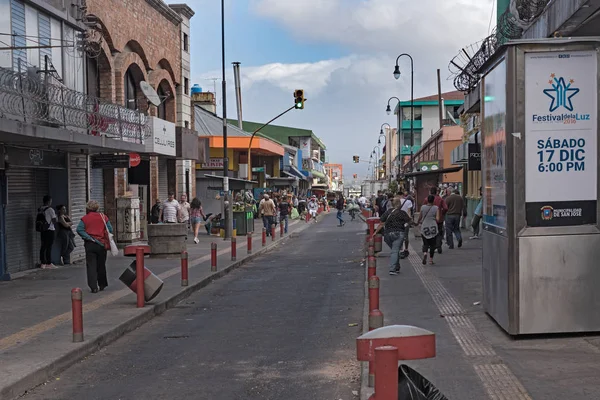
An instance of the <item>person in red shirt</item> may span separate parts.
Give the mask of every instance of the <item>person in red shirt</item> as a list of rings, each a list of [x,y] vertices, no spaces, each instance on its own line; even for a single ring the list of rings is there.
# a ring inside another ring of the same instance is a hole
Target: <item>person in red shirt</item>
[[[436,247],[439,254],[443,253],[442,252],[442,247],[444,231],[444,221],[445,215],[448,211],[448,207],[446,203],[443,198],[439,194],[439,189],[435,186],[430,189],[430,195],[436,196],[433,204],[439,208],[441,216],[441,222],[438,222],[438,235],[436,238]],[[427,198],[425,198],[422,204],[427,205],[428,203]]]

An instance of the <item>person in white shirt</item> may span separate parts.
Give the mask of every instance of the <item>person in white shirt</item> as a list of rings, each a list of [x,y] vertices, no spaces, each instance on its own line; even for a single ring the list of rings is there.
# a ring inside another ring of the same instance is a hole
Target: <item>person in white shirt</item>
[[[313,218],[315,223],[317,222],[317,214],[319,206],[316,196],[313,196],[309,202],[308,204],[308,208],[311,218]]]
[[[406,212],[411,218],[413,215],[412,208],[413,210],[414,205],[412,201],[406,197],[405,193],[401,191],[399,194],[401,205],[401,210]],[[409,243],[410,224],[405,227],[404,242],[404,250],[401,254],[401,259],[408,257],[409,253],[408,249]]]
[[[180,212],[179,221],[180,223],[184,223],[189,226],[190,218],[190,208],[191,208],[190,204],[187,200],[187,195],[183,193],[180,197]]]
[[[181,213],[181,207],[179,203],[175,198],[175,194],[171,191],[168,196],[168,200],[164,203],[161,209],[160,220],[164,223],[177,223],[180,217]]]

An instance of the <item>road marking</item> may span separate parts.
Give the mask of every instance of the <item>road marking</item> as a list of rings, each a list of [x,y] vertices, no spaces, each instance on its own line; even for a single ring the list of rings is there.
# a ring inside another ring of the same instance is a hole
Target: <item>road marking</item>
[[[467,315],[465,310],[443,285],[436,275],[426,269],[422,264],[422,259],[411,244],[411,250],[409,260],[415,272],[432,298],[440,313],[446,320],[454,337],[461,347],[466,357],[473,360],[472,364],[475,371],[482,383],[490,399],[497,400],[532,400],[526,390],[509,368],[497,355],[490,344],[477,330]]]
[[[69,311],[27,328],[13,334],[0,339],[0,352],[28,341],[37,336],[56,327],[61,324],[70,321],[72,316],[71,311]],[[112,294],[97,300],[83,304],[83,314],[91,312],[103,306],[111,303],[133,293],[128,287],[117,291]],[[166,271],[158,275],[159,279],[165,280],[181,272],[180,266]],[[205,256],[194,259],[189,265],[189,269],[199,266],[203,262],[210,260],[210,254]],[[230,251],[230,246],[217,252],[218,256],[224,255]],[[247,245],[246,241],[237,244],[237,249],[245,248]],[[294,221],[289,224],[290,227],[300,222],[299,221]]]

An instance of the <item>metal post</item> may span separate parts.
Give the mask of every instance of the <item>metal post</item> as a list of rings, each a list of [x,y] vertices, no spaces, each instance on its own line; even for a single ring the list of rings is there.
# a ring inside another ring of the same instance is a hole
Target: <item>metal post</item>
[[[225,0],[221,0],[221,33],[222,47],[221,51],[222,61],[222,96],[223,144],[223,179],[224,201],[231,203],[229,193],[228,169],[229,163],[228,157],[227,134],[227,118],[226,83],[225,60]],[[232,205],[229,203],[229,210],[224,209],[224,239],[228,239],[230,237],[232,230],[232,221],[231,217]]]
[[[274,242],[276,239],[276,226],[277,225],[273,224],[271,226],[271,231],[272,241]]]
[[[266,228],[263,227],[262,232],[262,245],[263,247],[266,246]]]
[[[84,340],[83,331],[83,322],[82,299],[82,290],[79,288],[75,288],[71,290],[72,308],[72,314],[73,334],[72,338],[73,342],[81,342]]]
[[[252,254],[252,233],[248,232],[247,235],[247,254]]]
[[[136,286],[137,304],[137,308],[143,308],[145,304],[144,289],[144,248],[138,247],[136,250]]]
[[[414,172],[414,153],[413,155],[414,147],[414,71],[413,60],[412,56],[408,55],[410,59],[411,63],[411,116],[410,139],[410,172]]]
[[[237,251],[237,241],[236,237],[232,237],[231,240],[231,259],[232,261],[236,261]]]
[[[217,244],[215,243],[211,243],[211,271],[213,272],[217,271]]]
[[[237,113],[238,121],[238,125],[239,129],[243,129],[242,106],[241,86],[240,71],[240,62],[233,62],[234,79],[236,98]]]
[[[375,369],[377,373],[375,380],[375,397],[380,400],[394,400],[398,399],[398,348],[391,346],[384,346],[375,348]]]
[[[187,251],[182,251],[181,256],[181,286],[188,286],[188,255]]]

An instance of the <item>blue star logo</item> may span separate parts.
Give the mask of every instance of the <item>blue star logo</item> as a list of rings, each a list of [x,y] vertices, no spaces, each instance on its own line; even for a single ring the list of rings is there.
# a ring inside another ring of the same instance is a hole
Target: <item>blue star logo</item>
[[[552,102],[550,106],[550,112],[554,112],[561,106],[572,112],[574,109],[572,102],[573,97],[580,92],[580,89],[571,87],[574,82],[572,78],[567,85],[563,77],[557,78],[553,73],[549,82],[552,86],[552,89],[547,89],[543,90],[544,94],[551,98]]]

